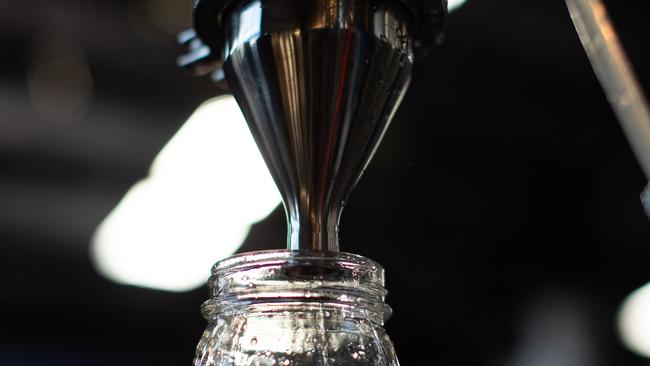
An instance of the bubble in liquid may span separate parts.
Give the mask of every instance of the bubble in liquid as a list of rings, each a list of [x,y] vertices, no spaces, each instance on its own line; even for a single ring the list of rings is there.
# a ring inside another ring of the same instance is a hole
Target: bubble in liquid
[[[250,342],[252,345],[256,345],[258,342],[257,337],[255,336],[253,337],[252,337]]]

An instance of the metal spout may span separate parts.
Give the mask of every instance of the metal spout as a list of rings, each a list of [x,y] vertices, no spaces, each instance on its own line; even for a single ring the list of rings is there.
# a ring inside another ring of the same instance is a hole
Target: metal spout
[[[288,245],[289,250],[339,251],[338,226],[341,213],[347,199],[371,159],[408,87],[414,58],[413,13],[403,0],[249,0],[230,2],[219,9],[217,20],[222,35],[217,45],[221,47],[224,73],[228,86],[240,105],[255,139],[283,198],[288,221]]]

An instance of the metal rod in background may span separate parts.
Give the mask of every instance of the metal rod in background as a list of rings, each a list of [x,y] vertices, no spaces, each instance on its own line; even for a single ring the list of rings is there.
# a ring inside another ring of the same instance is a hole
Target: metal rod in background
[[[650,179],[650,113],[645,98],[628,60],[615,30],[609,19],[607,11],[601,0],[566,0],[571,17],[594,70],[620,122],[630,144],[647,178]]]

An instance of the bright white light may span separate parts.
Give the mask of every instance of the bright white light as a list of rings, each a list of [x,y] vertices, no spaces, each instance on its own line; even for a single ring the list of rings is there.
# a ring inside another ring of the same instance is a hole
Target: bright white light
[[[620,335],[625,345],[633,351],[643,356],[650,357],[650,283],[635,291],[626,298],[621,308],[618,321]]]
[[[235,252],[244,240],[252,224],[266,217],[280,202],[279,194],[260,155],[237,104],[232,97],[220,97],[202,105],[163,149],[154,162],[149,177],[135,185],[98,228],[93,239],[92,256],[98,270],[107,277],[119,283],[175,291],[187,291],[202,285],[207,280],[211,265]]]
[[[201,106],[156,157],[151,168],[150,177],[178,187],[185,194],[199,195],[202,200],[208,199],[218,207],[219,212],[225,212],[230,217],[249,225],[266,217],[280,202],[280,196],[247,126],[244,118],[234,98],[228,96],[214,99]]]
[[[461,6],[467,1],[465,0],[448,0],[448,10],[449,12],[453,11],[457,9]]]

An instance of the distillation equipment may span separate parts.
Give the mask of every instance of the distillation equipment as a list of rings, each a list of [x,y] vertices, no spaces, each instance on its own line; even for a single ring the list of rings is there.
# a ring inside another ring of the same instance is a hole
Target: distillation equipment
[[[211,298],[201,308],[209,324],[197,348],[195,366],[222,365],[400,365],[383,325],[392,310],[385,304],[384,273],[380,265],[364,257],[339,251],[338,230],[340,216],[350,193],[368,165],[408,87],[413,66],[440,38],[447,12],[447,0],[194,0],[194,27],[178,37],[190,50],[178,60],[180,65],[198,75],[209,75],[216,84],[232,93],[241,108],[260,151],[283,198],[288,226],[286,249],[239,254],[215,264],[209,284]],[[650,176],[650,117],[646,104],[600,0],[566,0],[586,50],[645,172]]]
[[[197,347],[195,365],[399,365],[391,342],[382,328],[391,311],[385,303],[384,272],[379,264],[357,255],[340,252],[338,230],[340,216],[347,199],[375,152],[409,85],[413,63],[439,38],[447,11],[445,0],[199,0],[194,2],[194,28],[182,34],[179,38],[191,51],[179,59],[181,66],[200,75],[210,75],[214,81],[232,93],[240,106],[259,149],[282,196],[288,223],[287,249],[240,254],[215,264],[209,284],[211,297],[202,308],[209,325]]]

